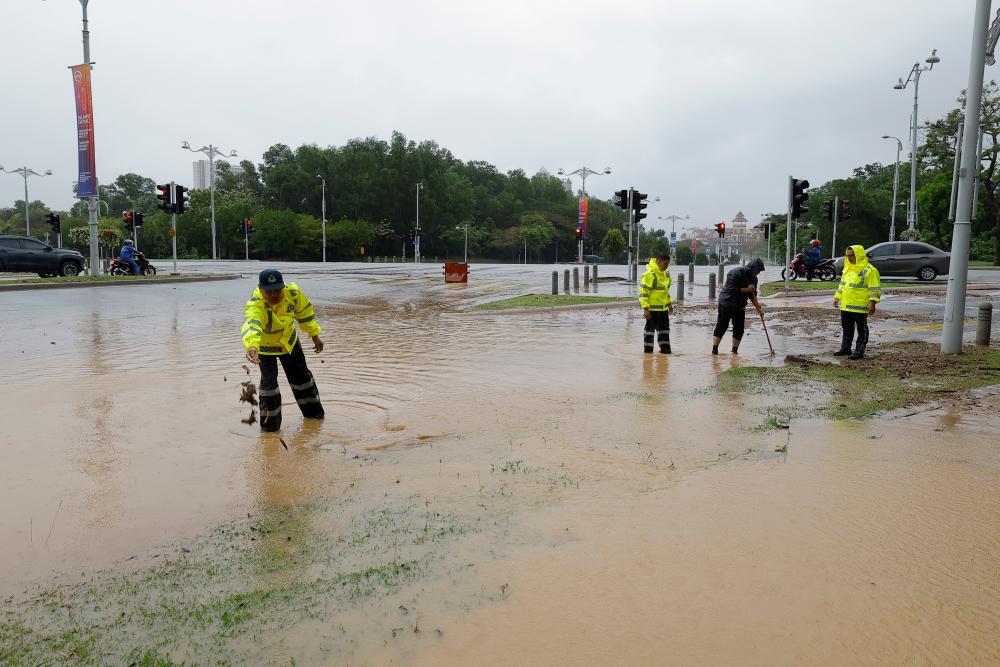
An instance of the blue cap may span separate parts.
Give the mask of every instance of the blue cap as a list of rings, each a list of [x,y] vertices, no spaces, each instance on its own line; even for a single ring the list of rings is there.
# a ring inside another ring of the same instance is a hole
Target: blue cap
[[[259,285],[262,290],[279,290],[285,287],[281,273],[275,269],[264,269],[259,275]]]

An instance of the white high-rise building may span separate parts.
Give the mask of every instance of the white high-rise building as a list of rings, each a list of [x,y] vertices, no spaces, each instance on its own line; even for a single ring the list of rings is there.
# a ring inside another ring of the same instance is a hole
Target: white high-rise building
[[[207,189],[211,187],[210,174],[210,162],[206,159],[202,159],[193,162],[193,182],[192,189]],[[241,173],[243,168],[238,164],[234,164],[228,163],[232,173],[237,174]],[[216,180],[219,174],[220,161],[216,160],[214,164]]]

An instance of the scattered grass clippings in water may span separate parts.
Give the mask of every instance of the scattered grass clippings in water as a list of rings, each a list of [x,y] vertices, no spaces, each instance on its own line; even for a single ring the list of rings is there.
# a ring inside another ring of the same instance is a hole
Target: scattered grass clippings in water
[[[474,310],[502,310],[518,308],[535,308],[596,303],[605,303],[625,301],[634,301],[638,309],[638,299],[631,297],[610,297],[561,294],[557,295],[547,294],[531,294],[475,305]]]
[[[304,620],[330,621],[341,610],[370,603],[398,590],[407,582],[432,575],[447,547],[437,544],[476,529],[477,525],[451,513],[433,512],[421,503],[409,502],[359,513],[339,532],[329,526],[344,525],[341,506],[307,506],[279,508],[254,519],[225,524],[188,546],[173,549],[162,563],[131,571],[109,570],[90,575],[85,580],[27,592],[21,600],[8,600],[0,614],[0,665],[72,664],[105,665],[244,664],[258,662],[261,640],[274,631]]]
[[[759,410],[767,419],[754,429],[766,431],[781,428],[794,418],[809,417],[824,417],[832,419],[855,419],[932,400],[935,396],[1000,383],[1000,350],[968,349],[964,355],[942,355],[937,347],[928,343],[910,341],[869,348],[866,360],[839,363],[818,357],[788,359],[783,367],[739,367],[724,372],[718,377],[717,388],[724,392],[769,395],[774,401]]]

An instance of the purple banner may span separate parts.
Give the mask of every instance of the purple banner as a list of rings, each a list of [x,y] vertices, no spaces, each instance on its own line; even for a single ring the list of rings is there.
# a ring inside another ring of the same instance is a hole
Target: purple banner
[[[85,64],[71,67],[76,102],[77,120],[78,159],[79,171],[77,190],[77,198],[98,197],[98,186],[96,174],[96,159],[94,143],[94,132],[90,69],[90,65]]]

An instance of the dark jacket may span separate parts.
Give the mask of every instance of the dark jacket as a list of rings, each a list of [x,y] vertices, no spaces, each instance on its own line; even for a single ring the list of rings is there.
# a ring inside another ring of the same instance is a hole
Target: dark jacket
[[[753,285],[755,290],[759,280],[752,275],[749,267],[736,267],[728,272],[724,286],[720,292],[718,300],[719,305],[734,309],[741,309],[745,308],[750,295],[746,293],[740,293],[741,289]]]

